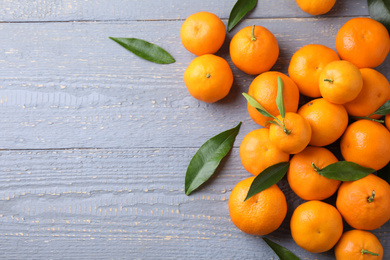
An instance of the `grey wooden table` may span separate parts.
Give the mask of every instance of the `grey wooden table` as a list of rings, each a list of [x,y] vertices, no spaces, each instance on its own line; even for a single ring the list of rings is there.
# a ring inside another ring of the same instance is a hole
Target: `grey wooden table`
[[[168,0],[145,1],[135,0],[0,0],[0,259],[258,259],[278,259],[260,238],[242,233],[230,221],[228,210],[229,194],[237,182],[251,175],[245,171],[240,162],[238,149],[242,139],[250,131],[258,127],[248,116],[245,102],[240,93],[246,91],[253,77],[240,72],[230,61],[228,47],[231,37],[242,27],[254,24],[265,26],[274,33],[279,42],[281,51],[278,61],[273,69],[286,73],[289,60],[295,51],[306,44],[315,43],[335,48],[335,36],[339,28],[352,17],[368,15],[366,0],[339,0],[332,12],[320,17],[310,16],[300,11],[293,0],[260,0],[256,9],[230,33],[218,54],[228,60],[233,70],[235,80],[230,94],[220,102],[208,104],[197,101],[189,95],[183,82],[183,72],[194,56],[182,47],[178,31],[184,19],[191,14],[203,10],[212,12],[222,18],[225,24],[235,0],[200,0],[196,1]],[[191,196],[184,195],[184,177],[187,165],[198,147],[211,136],[236,125],[240,120],[243,124],[232,151],[223,162],[217,176]],[[176,58],[176,63],[169,65],[158,65],[139,59],[108,39],[109,36],[142,38],[162,46]],[[289,207],[287,218],[279,229],[267,237],[290,249],[303,259],[333,259],[333,252],[310,254],[293,243],[289,229],[289,219],[295,207],[301,203],[283,179],[280,184],[288,199]],[[377,235],[385,248],[386,259],[390,258],[389,223],[372,232]],[[390,79],[390,57],[377,69]]]

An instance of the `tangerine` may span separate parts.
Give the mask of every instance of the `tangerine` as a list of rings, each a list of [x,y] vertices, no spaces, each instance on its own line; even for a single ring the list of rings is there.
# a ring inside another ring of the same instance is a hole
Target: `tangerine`
[[[382,260],[383,256],[383,248],[380,242],[377,237],[373,234],[367,231],[359,230],[351,230],[344,233],[335,247],[335,254],[336,260],[349,260],[347,259],[356,260]]]
[[[341,236],[343,231],[343,224],[341,215],[335,207],[322,201],[312,200],[299,205],[294,211],[290,221],[291,233],[294,240],[298,245],[309,252],[316,253],[324,252],[330,250],[337,242]]]
[[[320,75],[319,82],[319,86],[320,92],[323,98],[330,102],[337,104],[343,104],[351,101],[357,97],[361,90],[363,86],[363,82],[361,73],[357,67],[351,63],[347,61],[333,61],[325,66],[323,70]]]
[[[343,182],[340,187],[338,193],[336,203],[337,208],[347,223],[353,228],[365,230],[371,230],[379,228],[390,219],[390,185],[384,180],[373,174],[369,174],[369,175],[356,181]]]
[[[325,148],[319,147],[313,147],[309,146],[299,153],[294,155],[290,161],[290,165],[287,174],[287,179],[290,187],[299,197],[305,200],[323,200],[333,195],[336,191],[341,183],[340,181],[327,178],[319,174],[317,171],[333,163],[335,163],[339,160],[330,151]]]
[[[197,99],[209,103],[215,102],[223,98],[228,94],[233,83],[233,74],[227,62],[222,58],[209,53],[195,58],[189,65],[185,71],[184,76],[184,81],[190,94]]]
[[[248,200],[244,201],[247,195],[249,189],[255,177],[250,177],[239,182],[233,189],[229,198],[229,211],[232,222],[242,231],[248,234],[262,236],[270,233],[276,230],[282,223],[287,213],[287,202],[284,194],[276,184],[251,197]]]
[[[340,144],[341,152],[345,160],[354,162],[364,167],[368,167],[378,171],[389,163],[390,159],[390,132],[380,123],[365,119],[363,120],[359,120],[349,125],[342,137]]]
[[[226,34],[226,29],[224,24],[219,17],[212,13],[208,12],[199,12],[189,16],[184,22],[182,26],[181,25],[180,35],[183,46],[189,51],[195,55],[200,56],[206,54],[212,54],[216,52],[220,49],[224,42]]]
[[[389,33],[385,26],[373,19],[364,17],[365,18],[353,18],[346,22],[339,30],[336,36],[336,49],[341,58],[341,59],[349,61],[359,68],[373,68],[378,66],[383,63],[389,52],[390,48],[390,40]]]
[[[247,74],[256,75],[271,69],[276,62],[279,55],[279,48],[277,40],[273,34],[266,28],[262,26],[257,26],[253,25],[244,28],[235,34],[230,43],[230,53],[231,59],[235,66]]]

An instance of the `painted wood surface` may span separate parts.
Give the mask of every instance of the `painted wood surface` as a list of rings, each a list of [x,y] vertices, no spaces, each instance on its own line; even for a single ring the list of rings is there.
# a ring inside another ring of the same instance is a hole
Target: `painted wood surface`
[[[256,9],[228,35],[224,45],[217,54],[227,59],[233,70],[235,80],[231,93],[223,100],[214,104],[205,104],[190,97],[183,82],[183,72],[194,56],[184,49],[180,43],[179,30],[184,18],[195,12],[205,10],[215,13],[226,21],[234,1],[183,1],[175,0],[153,1],[92,1],[60,0],[56,1],[0,0],[0,66],[0,183],[0,259],[264,259],[278,259],[259,237],[244,235],[230,221],[227,205],[229,194],[237,182],[251,175],[244,170],[239,159],[238,147],[245,134],[258,127],[249,117],[241,93],[246,91],[253,77],[240,72],[230,61],[228,46],[231,38],[240,28],[254,24],[264,25],[274,33],[280,45],[281,55],[273,69],[286,73],[289,60],[296,50],[309,43],[324,44],[334,49],[337,30],[351,17],[368,15],[366,1],[360,0],[339,1],[329,14],[319,17],[312,17],[300,11],[293,0],[260,1]],[[244,122],[231,153],[224,159],[216,177],[191,196],[184,196],[184,176],[187,165],[199,146],[210,137],[237,124],[240,120]],[[139,59],[108,39],[109,36],[137,37],[156,43],[170,52],[178,62],[168,65],[158,65]],[[295,207],[302,203],[289,188],[285,179],[279,185],[285,193],[289,203],[288,215],[281,228],[267,237],[292,250],[303,259],[333,259],[333,252],[311,254],[298,247],[290,237],[289,219]],[[389,223],[374,232],[380,239],[385,248],[385,254],[390,255]],[[390,56],[378,69],[390,79]]]

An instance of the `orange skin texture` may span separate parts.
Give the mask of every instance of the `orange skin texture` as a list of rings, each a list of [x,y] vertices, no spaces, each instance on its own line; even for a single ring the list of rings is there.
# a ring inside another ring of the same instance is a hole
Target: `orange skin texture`
[[[351,230],[344,233],[335,247],[335,254],[336,260],[383,260],[383,247],[377,237],[373,234],[367,231],[359,230]],[[375,256],[367,253],[363,254],[360,252],[363,250],[367,250],[373,253],[379,254],[379,256]]]
[[[336,36],[336,48],[338,53],[343,60],[349,61],[359,68],[374,68],[383,63],[389,52],[390,48],[390,39],[389,34],[384,25],[370,18],[353,18],[348,21],[341,27]]]
[[[358,120],[348,126],[344,134],[341,139],[340,146],[342,155],[346,161],[351,161],[361,165],[361,166],[371,168],[375,170],[379,170],[388,164],[390,160],[390,132],[380,123],[369,120]]]
[[[299,205],[295,210],[291,218],[290,224],[292,237],[299,246],[308,251],[314,253],[321,253],[330,250],[337,242],[341,236],[343,231],[343,226],[342,217],[335,207],[329,204],[316,200],[312,200]]]
[[[258,175],[261,172],[268,167],[281,162],[289,162],[289,154],[282,151],[273,144],[271,142],[269,139],[269,128],[261,128],[252,131],[247,134],[244,138],[240,146],[240,156],[242,164],[247,171],[254,175]]]
[[[297,5],[305,12],[310,14],[313,15],[319,15],[324,14],[330,11],[334,5],[336,1],[337,0],[314,0],[316,1],[310,0],[296,0]]]
[[[373,174],[371,174],[359,180],[351,182],[343,182],[339,189],[336,202],[337,208],[347,223],[352,227],[356,229],[369,230],[377,229],[387,222],[390,218],[390,186],[387,182]],[[367,202],[372,193],[374,189],[375,193],[375,196],[372,202]]]
[[[385,76],[379,72],[373,69],[368,68],[364,68],[360,70],[363,80],[363,87],[361,91],[357,97],[352,101],[345,104],[344,105],[347,110],[349,115],[354,116],[358,116],[362,117],[367,116],[373,113],[380,107],[388,100],[390,99],[390,86],[389,82]],[[375,115],[369,117],[379,119],[381,116]]]
[[[385,124],[388,130],[390,131],[390,114],[387,114],[385,117]]]
[[[299,49],[292,57],[288,68],[288,72],[290,77],[297,85],[301,94],[310,97],[320,97],[321,95],[319,88],[319,78],[322,71],[327,64],[333,61],[340,60],[336,52],[333,50],[325,46],[316,44],[309,44]]]
[[[183,45],[187,50],[196,55],[199,56],[206,54],[211,54],[215,53],[220,49],[224,42],[226,34],[226,29],[224,24],[219,17],[214,14],[207,12],[199,12],[189,16],[182,25],[180,33],[181,40]]]
[[[225,97],[229,92],[233,83],[233,74],[227,62],[222,58],[211,54],[207,54],[195,58],[188,66],[184,74],[184,81],[190,94],[197,99],[209,103],[215,102]]]
[[[300,115],[296,113],[289,112],[285,114],[284,123],[287,130],[292,131],[288,134],[285,133],[282,127],[274,124],[271,124],[269,128],[269,138],[272,143],[281,150],[287,153],[291,154],[295,154],[301,152],[309,144],[311,137],[311,128],[309,122],[304,118]],[[284,122],[280,115],[276,117],[280,122]]]
[[[330,144],[334,142],[341,137],[348,125],[348,115],[346,110],[343,105],[334,104],[329,102],[322,98],[320,98],[311,101],[300,107],[298,111],[298,115],[299,114],[308,120],[311,127],[312,133],[311,139],[309,144],[313,146],[325,146]]]
[[[279,55],[279,48],[277,40],[273,34],[267,29],[261,26],[255,26],[255,30],[254,33],[256,40],[252,40],[252,26],[249,26],[242,29],[234,35],[230,43],[230,53],[231,59],[235,66],[247,74],[256,75],[262,73],[271,69],[276,62]]]
[[[363,81],[362,76],[358,68],[351,63],[347,61],[333,61],[327,65],[323,70],[320,75],[319,82],[319,86],[320,92],[323,98],[330,102],[337,104],[343,104],[351,101],[357,97],[361,90],[363,86]],[[333,82],[325,81],[327,80],[332,80]]]
[[[266,73],[261,74],[254,79],[249,87],[248,94],[254,98],[270,113],[275,116],[279,115],[279,111],[276,104],[277,88],[277,79],[279,75],[282,78],[283,84],[283,98],[286,112],[296,112],[298,108],[299,96],[299,92],[298,88],[294,82],[287,76],[283,73],[274,71],[264,72]],[[250,116],[256,123],[265,127],[269,126],[266,122],[274,119],[273,118],[264,116],[260,113],[248,103],[247,106],[248,112]]]
[[[294,155],[290,161],[290,165],[287,174],[287,179],[292,190],[301,198],[305,200],[323,200],[333,195],[338,188],[341,182],[337,180],[329,179],[321,175],[314,170],[312,163],[320,169],[324,168],[330,164],[338,162],[338,160],[327,148],[307,146],[302,152]]]
[[[261,192],[255,195],[246,201],[244,201],[247,195],[250,186],[253,181],[254,177],[250,177],[239,182],[232,191],[229,198],[229,211],[232,222],[242,231],[248,234],[262,236],[270,233],[279,228],[285,217],[287,212],[287,202],[284,194],[276,184]]]

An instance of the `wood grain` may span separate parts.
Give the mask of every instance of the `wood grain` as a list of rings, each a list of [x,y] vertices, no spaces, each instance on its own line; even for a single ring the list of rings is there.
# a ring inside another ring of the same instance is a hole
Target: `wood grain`
[[[142,258],[155,259],[159,257],[181,259],[185,258],[248,259],[274,259],[271,252],[260,238],[244,234],[231,223],[228,211],[228,198],[231,190],[238,181],[250,176],[240,165],[238,149],[234,149],[223,162],[217,176],[190,196],[184,195],[184,175],[188,162],[197,149],[158,148],[160,149],[108,149],[8,151],[0,152],[0,205],[0,219],[2,224],[0,230],[0,252],[11,258],[57,259],[72,258],[87,259],[94,255],[94,259]],[[311,254],[296,247],[290,236],[288,221],[295,207],[303,202],[289,188],[285,179],[279,184],[286,195],[289,207],[287,217],[281,227],[268,237],[282,244],[304,259],[332,259],[332,252],[321,254]],[[374,231],[384,245],[386,254],[390,253],[389,230],[390,226],[388,222],[383,228]]]
[[[207,0],[190,1],[174,0],[155,1],[149,0],[101,0],[97,1],[85,0],[55,0],[57,1],[45,0],[34,1],[26,0],[2,0],[2,5],[0,9],[0,21],[14,22],[33,21],[114,21],[122,20],[131,21],[138,20],[142,21],[147,20],[181,20],[196,12],[203,11],[208,11],[214,13],[221,18],[227,19],[236,0],[213,1]],[[268,0],[266,1],[259,1],[257,7],[247,18],[269,18],[292,17],[309,17],[311,16],[300,10],[295,1],[289,0]],[[364,0],[355,0],[351,1],[338,1],[334,7],[326,16],[357,16],[368,15],[367,2]]]

